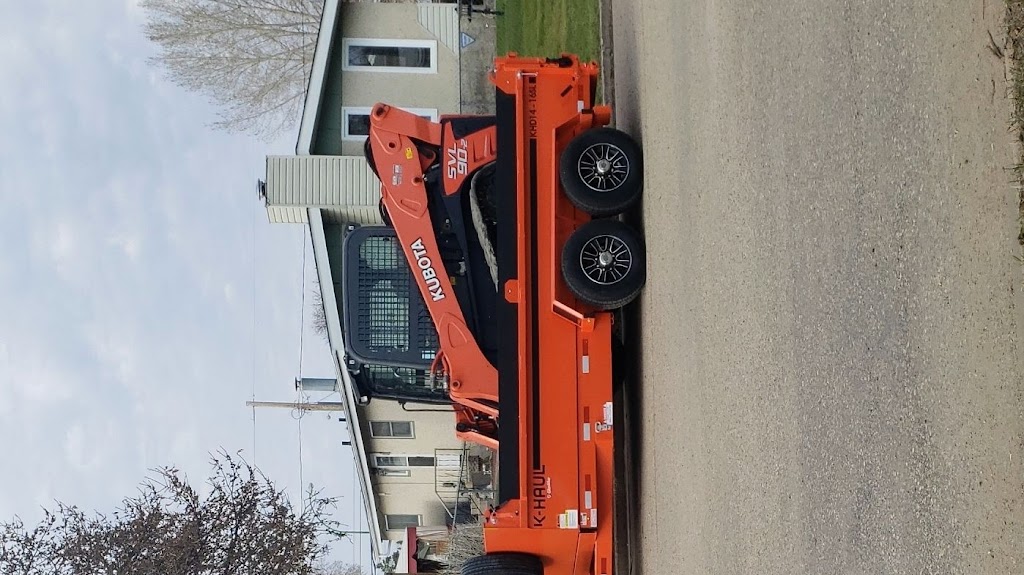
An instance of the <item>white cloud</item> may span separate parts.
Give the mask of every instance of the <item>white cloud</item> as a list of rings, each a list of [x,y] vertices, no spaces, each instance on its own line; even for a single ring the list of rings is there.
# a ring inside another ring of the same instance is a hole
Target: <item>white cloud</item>
[[[2,357],[4,361],[0,362],[0,397],[6,397],[6,403],[20,410],[30,404],[48,405],[68,401],[74,397],[80,381],[76,374],[66,369],[57,358],[49,354],[27,333],[19,333],[7,327],[0,334],[0,339],[4,340]]]
[[[58,274],[68,281],[73,280],[72,267],[80,258],[81,239],[74,229],[76,224],[68,218],[54,221],[48,229],[44,226],[39,227],[36,241],[44,245]]]
[[[5,63],[0,68],[0,82],[6,85],[12,85],[18,78],[22,78],[32,70],[33,60],[28,40],[19,34],[5,33],[4,25],[0,23],[0,62]],[[23,109],[22,95],[10,90],[0,90],[0,117],[11,116],[17,111]]]
[[[118,247],[127,258],[133,262],[138,262],[142,249],[142,238],[138,236],[115,236],[110,238],[110,243]]]
[[[110,464],[114,458],[121,442],[117,436],[115,424],[111,419],[90,418],[85,420],[76,422],[67,429],[63,446],[65,458],[68,463],[76,472],[93,474],[102,473]]]
[[[145,15],[139,0],[124,0],[123,5],[123,9],[127,20],[135,24],[140,24],[144,21]]]
[[[6,379],[0,379],[0,417],[6,416],[14,409],[14,393],[13,386],[5,383]],[[0,341],[0,366],[7,365],[11,363],[9,347],[6,342]],[[7,377],[14,376],[12,374]]]
[[[230,305],[235,303],[236,299],[236,291],[233,284],[229,282],[224,284],[223,288],[224,296],[225,301]]]
[[[100,374],[112,378],[119,384],[130,389],[135,387],[137,383],[139,359],[135,356],[139,341],[129,333],[126,333],[120,321],[109,318],[101,318],[101,322],[86,327],[84,331],[91,349],[101,368]]]
[[[299,322],[300,227],[268,226],[251,189],[268,153],[291,153],[290,137],[268,148],[245,138],[210,132],[205,126],[214,115],[199,97],[180,92],[144,61],[152,50],[139,33],[141,15],[136,2],[0,2],[0,124],[6,128],[0,143],[0,171],[6,208],[0,214],[0,244],[11,248],[0,261],[0,437],[5,437],[6,466],[19,472],[0,475],[0,520],[17,512],[29,519],[56,498],[91,508],[111,509],[152,467],[176,464],[201,484],[210,451],[251,449],[253,430],[244,403],[254,391],[263,400],[287,396],[296,367],[294,353]],[[287,412],[259,413],[258,464],[274,479],[291,490],[297,485],[295,423]],[[315,466],[320,483],[341,482],[340,493],[350,493],[338,424],[307,419],[305,437],[319,461]],[[307,337],[306,374],[327,375],[333,370],[316,337]],[[250,348],[252,289],[258,293],[256,349]],[[252,285],[251,257],[257,257],[257,285]]]

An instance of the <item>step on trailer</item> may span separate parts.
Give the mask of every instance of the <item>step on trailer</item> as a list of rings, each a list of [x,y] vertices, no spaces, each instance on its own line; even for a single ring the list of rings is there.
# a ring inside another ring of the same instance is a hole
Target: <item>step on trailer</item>
[[[496,96],[495,116],[444,116],[436,123],[382,102],[373,107],[365,154],[381,181],[381,211],[387,226],[356,231],[346,241],[348,285],[345,318],[348,339],[362,346],[350,362],[392,366],[431,389],[440,389],[456,410],[456,435],[497,451],[497,502],[485,515],[485,554],[463,564],[462,575],[613,574],[614,445],[612,349],[615,311],[637,298],[647,278],[643,238],[617,217],[636,204],[642,192],[643,168],[640,146],[628,134],[609,127],[611,108],[595,104],[598,66],[567,53],[557,58],[524,58],[512,53],[496,59],[490,77]],[[387,280],[368,254],[381,247],[404,257],[403,267],[387,267]],[[386,301],[402,301],[401,316],[366,317],[363,311]],[[396,298],[371,290],[370,285],[407,286],[415,297]],[[402,338],[386,337],[398,325]]]

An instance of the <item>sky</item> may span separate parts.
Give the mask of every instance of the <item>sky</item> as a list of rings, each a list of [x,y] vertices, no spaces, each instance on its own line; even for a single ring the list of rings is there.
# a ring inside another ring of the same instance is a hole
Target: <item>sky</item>
[[[219,450],[238,451],[299,502],[303,484],[313,484],[341,500],[334,518],[354,528],[363,525],[345,430],[334,414],[308,413],[298,422],[290,410],[249,408],[248,399],[294,401],[294,377],[334,377],[326,342],[310,328],[309,296],[314,275],[312,256],[303,226],[270,223],[256,192],[256,180],[265,176],[265,155],[294,153],[297,127],[271,143],[211,129],[217,111],[202,96],[179,89],[146,59],[156,52],[142,34],[143,13],[133,0],[0,0],[0,325],[0,519],[35,520],[58,500],[92,510],[111,511],[155,468],[174,465],[198,486],[207,478],[209,455]],[[338,543],[331,557],[369,563],[368,540]],[[318,394],[311,399],[339,400],[337,395]]]

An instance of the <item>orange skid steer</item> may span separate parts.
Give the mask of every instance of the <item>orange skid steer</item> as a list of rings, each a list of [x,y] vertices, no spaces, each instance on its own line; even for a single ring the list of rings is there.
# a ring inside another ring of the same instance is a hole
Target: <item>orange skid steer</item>
[[[611,575],[613,568],[613,516],[614,446],[612,349],[614,312],[637,297],[646,280],[645,246],[639,235],[616,217],[637,203],[642,191],[643,170],[641,149],[629,135],[610,127],[611,109],[594,104],[598,67],[568,54],[552,59],[509,56],[497,58],[491,76],[496,98],[495,116],[445,116],[435,123],[388,104],[377,104],[370,113],[371,127],[365,150],[368,161],[381,180],[381,211],[408,266],[436,334],[436,350],[425,369],[456,409],[456,435],[497,451],[497,502],[485,515],[485,554],[466,561],[463,575]]]

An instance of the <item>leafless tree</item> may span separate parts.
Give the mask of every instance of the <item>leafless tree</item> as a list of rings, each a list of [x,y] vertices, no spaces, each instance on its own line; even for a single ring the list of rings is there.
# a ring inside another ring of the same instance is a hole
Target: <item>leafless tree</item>
[[[328,332],[328,328],[325,305],[320,287],[319,278],[315,276],[313,288],[310,291],[312,302],[312,324],[314,331],[325,339],[329,344]]]
[[[361,565],[341,562],[331,562],[322,567],[318,575],[365,575]]]
[[[124,499],[122,507],[109,516],[101,513],[90,515],[76,507],[59,503],[55,510],[45,510],[44,518],[35,526],[27,526],[18,518],[0,523],[0,573],[7,575],[150,575],[176,574],[203,575],[320,575],[319,566],[329,547],[330,538],[345,536],[326,516],[333,501],[312,491],[300,510],[294,509],[283,492],[277,489],[267,478],[246,463],[223,452],[214,457],[206,495],[200,495],[175,468],[163,468],[140,486],[138,495]]]
[[[462,564],[470,558],[484,553],[483,523],[480,521],[455,525],[449,532],[447,559],[445,567],[439,572],[443,575],[459,575]]]
[[[302,106],[323,8],[323,0],[141,0],[148,14],[145,29],[146,36],[161,48],[154,61],[166,69],[172,81],[188,90],[204,94],[218,105],[220,118],[213,126],[231,132],[245,132],[269,138],[294,125]]]

